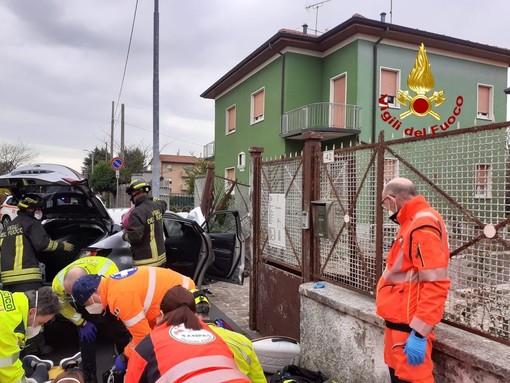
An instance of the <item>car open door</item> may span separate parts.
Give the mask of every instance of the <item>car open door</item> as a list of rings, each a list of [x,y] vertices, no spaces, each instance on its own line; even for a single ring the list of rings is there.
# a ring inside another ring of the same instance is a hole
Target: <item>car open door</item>
[[[238,211],[219,211],[211,214],[207,219],[202,226],[210,237],[215,258],[214,262],[210,265],[206,272],[206,278],[239,284],[243,284],[244,280],[245,255],[244,240],[240,219]]]

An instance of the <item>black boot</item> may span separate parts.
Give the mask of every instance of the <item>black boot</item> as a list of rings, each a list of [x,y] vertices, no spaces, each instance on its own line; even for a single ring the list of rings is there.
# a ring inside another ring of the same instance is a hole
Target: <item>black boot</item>
[[[96,371],[84,371],[84,375],[85,383],[98,383]]]

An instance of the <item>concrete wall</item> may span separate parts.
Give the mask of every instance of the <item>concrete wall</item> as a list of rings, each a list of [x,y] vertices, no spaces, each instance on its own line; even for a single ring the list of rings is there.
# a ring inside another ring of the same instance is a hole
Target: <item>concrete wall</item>
[[[375,302],[371,298],[337,286],[327,283],[325,288],[315,289],[312,282],[300,285],[300,295],[301,365],[312,370],[318,370],[341,383],[386,383],[390,381],[388,371],[383,359],[383,339],[384,325],[382,319],[375,315]],[[510,347],[442,323],[436,327],[435,333],[437,337],[433,359],[435,363],[435,381],[443,383],[497,383],[510,382]]]

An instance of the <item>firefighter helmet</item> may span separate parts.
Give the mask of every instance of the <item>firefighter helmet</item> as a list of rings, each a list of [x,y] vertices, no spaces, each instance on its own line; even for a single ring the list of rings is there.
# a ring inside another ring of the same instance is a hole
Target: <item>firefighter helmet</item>
[[[18,206],[21,209],[41,209],[43,206],[42,202],[42,198],[39,195],[35,194],[27,194],[19,201]]]
[[[134,179],[130,184],[126,190],[126,193],[131,195],[133,192],[137,191],[141,191],[147,193],[151,190],[150,186],[145,180],[141,179]]]

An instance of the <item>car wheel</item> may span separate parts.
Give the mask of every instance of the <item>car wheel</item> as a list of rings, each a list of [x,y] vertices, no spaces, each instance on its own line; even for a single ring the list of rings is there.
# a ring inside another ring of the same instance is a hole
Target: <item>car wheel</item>
[[[4,227],[11,221],[10,217],[6,215],[6,216],[3,217],[2,222],[3,227]]]

